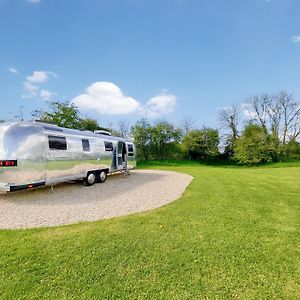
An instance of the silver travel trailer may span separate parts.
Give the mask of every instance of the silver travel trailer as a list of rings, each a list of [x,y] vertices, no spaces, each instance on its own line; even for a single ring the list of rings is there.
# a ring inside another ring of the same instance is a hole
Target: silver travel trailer
[[[124,172],[128,172],[136,166],[136,153],[133,141],[100,133],[96,133],[63,128],[53,125],[37,122],[9,122],[11,123],[0,123],[0,192],[8,192],[29,189],[37,187],[53,185],[64,182],[83,179],[84,185],[92,185],[96,182],[104,182],[108,174],[119,171]]]

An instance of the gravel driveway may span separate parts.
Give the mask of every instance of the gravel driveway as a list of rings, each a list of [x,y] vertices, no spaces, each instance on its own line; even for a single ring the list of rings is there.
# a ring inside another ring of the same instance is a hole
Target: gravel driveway
[[[83,186],[82,183],[75,183],[61,184],[54,187],[54,192],[52,193],[49,187],[28,191],[0,195],[0,229],[44,227],[61,225],[75,223],[82,221],[92,221],[130,214],[157,208],[173,201],[179,197],[192,180],[192,176],[175,172],[151,170],[136,170],[131,172],[130,176],[119,174],[108,176],[107,181],[101,184],[96,184],[90,187]]]

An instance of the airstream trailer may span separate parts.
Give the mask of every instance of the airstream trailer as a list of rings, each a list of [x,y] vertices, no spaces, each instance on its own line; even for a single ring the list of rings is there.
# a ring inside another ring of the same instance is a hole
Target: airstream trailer
[[[108,174],[115,172],[128,172],[136,166],[136,153],[133,141],[113,136],[107,135],[103,132],[96,133],[63,128],[53,125],[37,122],[11,122],[9,123],[0,123],[0,192],[8,192],[29,189],[37,187],[53,185],[63,182],[83,179],[84,184],[90,186],[97,182],[104,182]]]

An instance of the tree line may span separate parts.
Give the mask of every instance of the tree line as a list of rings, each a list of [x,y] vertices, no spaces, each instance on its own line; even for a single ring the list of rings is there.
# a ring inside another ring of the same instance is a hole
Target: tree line
[[[219,128],[195,128],[195,124],[191,118],[185,118],[179,127],[165,120],[159,120],[152,122],[143,118],[131,126],[128,121],[120,121],[115,128],[112,124],[107,128],[101,127],[96,120],[89,117],[82,117],[78,108],[74,104],[66,102],[51,102],[48,111],[36,110],[31,114],[34,118],[48,122],[52,122],[63,127],[93,131],[101,129],[107,130],[118,136],[130,138],[134,138],[137,149],[137,155],[139,160],[187,159],[209,161],[230,161],[248,165],[269,162],[274,162],[300,159],[300,103],[290,94],[286,92],[281,92],[273,95],[269,94],[256,95],[241,104],[220,109],[218,115]]]

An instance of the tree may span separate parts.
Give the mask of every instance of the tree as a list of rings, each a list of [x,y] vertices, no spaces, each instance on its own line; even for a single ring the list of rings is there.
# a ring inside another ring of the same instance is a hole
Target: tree
[[[120,136],[124,138],[128,138],[130,133],[130,128],[129,121],[121,120],[120,120],[118,124],[118,129],[117,131],[119,132]]]
[[[297,138],[300,134],[300,103],[293,99],[293,95],[283,91],[275,95],[264,94],[260,96],[254,96],[247,102],[246,106],[250,119],[250,123],[255,123],[263,127],[265,131],[270,133],[276,138],[281,141],[281,144],[286,144],[290,140]]]
[[[220,109],[218,117],[219,123],[221,126],[222,130],[226,132],[224,140],[225,140],[224,156],[227,158],[232,158],[234,154],[234,150],[235,142],[239,135],[238,131],[238,127],[240,120],[240,108],[239,106],[233,105],[233,106],[226,108]]]
[[[102,129],[102,127],[100,127],[97,121],[91,118],[87,117],[80,119],[80,129],[83,130],[94,131]]]
[[[246,105],[250,122],[254,124],[257,124],[263,128],[265,132],[271,135],[273,144],[275,151],[273,155],[274,160],[278,161],[279,160],[286,159],[286,146],[290,141],[298,139],[300,134],[300,103],[295,100],[292,95],[284,91],[274,95],[264,94],[250,98]]]
[[[269,111],[269,106],[271,102],[270,100],[270,96],[267,94],[264,94],[260,95],[256,95],[251,98],[247,101],[246,106],[245,106],[248,112],[248,114],[250,118],[250,122],[252,123],[256,123],[261,126],[266,133],[267,131],[267,119]]]
[[[98,130],[103,128],[99,126],[97,121],[87,116],[83,118],[80,117],[80,113],[78,108],[75,104],[67,102],[61,102],[55,101],[57,102],[49,102],[50,112],[42,110],[36,110],[32,112],[32,116],[36,119],[41,121],[48,122],[55,124],[61,127],[76,129],[83,130],[93,131]]]
[[[281,92],[277,100],[282,109],[283,121],[283,144],[284,144],[289,140],[294,140],[299,136],[300,132],[300,103],[299,103],[293,99],[292,95],[285,92]]]
[[[262,125],[251,124],[246,125],[243,133],[241,137],[236,141],[236,145],[234,151],[234,157],[239,163],[251,165],[261,163],[268,162],[272,161],[272,153],[275,149],[272,149],[272,145],[271,136],[267,133]]]
[[[175,158],[176,151],[179,147],[179,143],[181,139],[182,134],[181,130],[174,127],[174,125],[166,121],[160,121],[153,126],[150,130],[150,150],[153,158],[162,159]]]
[[[229,131],[229,135],[233,138],[236,139],[238,136],[238,127],[240,119],[240,110],[238,106],[234,105],[233,106],[226,108],[224,108],[219,111],[219,115],[218,117],[220,125],[224,128]]]
[[[189,117],[185,117],[182,122],[182,130],[183,136],[187,135],[189,131],[190,131],[194,128],[195,122],[194,120]]]
[[[201,130],[193,130],[188,133],[184,138],[182,144],[183,149],[187,156],[191,159],[195,159],[210,160],[215,158],[219,153],[218,149],[219,139],[219,134],[217,130],[210,128],[204,128]]]
[[[174,158],[178,157],[179,149],[179,143],[181,139],[181,130],[176,128],[172,124],[165,121],[161,121],[156,123],[157,124],[152,125],[145,119],[141,119],[131,128],[131,132],[134,138],[137,150],[138,160],[163,159]]]
[[[150,137],[151,131],[150,133],[151,126],[147,119],[141,119],[141,120],[137,122],[134,126],[131,127],[131,132],[134,138],[135,144],[137,151],[137,156],[138,160],[145,161],[149,159],[150,157]]]
[[[300,160],[300,143],[293,139],[294,140],[290,140],[287,144],[283,145],[282,149],[283,155],[283,159],[286,160]]]
[[[42,121],[49,122],[53,123],[59,126],[67,128],[79,129],[81,127],[80,124],[79,110],[75,104],[67,102],[62,102],[54,101],[56,102],[51,102],[49,103],[51,111],[49,112],[41,110],[36,110],[32,112],[32,116],[37,118]]]

